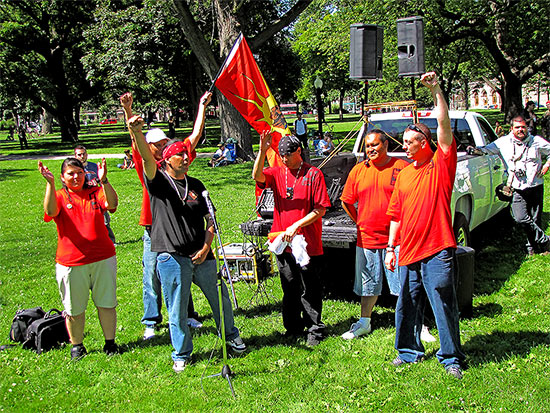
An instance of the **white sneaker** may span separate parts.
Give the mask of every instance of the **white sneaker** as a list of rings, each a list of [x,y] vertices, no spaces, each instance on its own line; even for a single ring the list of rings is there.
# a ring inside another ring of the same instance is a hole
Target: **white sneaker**
[[[234,339],[227,342],[232,350],[236,353],[242,353],[246,350],[246,346],[240,336],[239,336]]]
[[[371,331],[371,327],[370,323],[366,326],[360,323],[361,322],[356,322],[351,325],[350,330],[344,333],[341,337],[346,340],[350,340],[359,337],[359,336],[369,334]]]
[[[182,372],[189,363],[188,360],[175,360],[173,366],[173,370],[177,373],[178,373]]]
[[[197,320],[193,318],[188,318],[187,321],[188,326],[192,327],[193,328],[200,328],[204,325],[202,323]]]
[[[422,328],[420,337],[422,342],[423,341],[428,343],[430,342],[434,342],[437,340],[436,339],[429,331],[428,327],[425,325],[423,325]]]
[[[144,340],[148,340],[154,338],[155,336],[155,328],[153,327],[146,327],[143,337]]]

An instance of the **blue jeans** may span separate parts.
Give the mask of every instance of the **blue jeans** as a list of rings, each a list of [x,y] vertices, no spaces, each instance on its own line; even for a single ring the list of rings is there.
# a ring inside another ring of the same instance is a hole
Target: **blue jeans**
[[[158,252],[151,252],[151,247],[150,230],[146,228],[143,235],[143,257],[142,261],[143,267],[143,299],[144,313],[141,322],[148,327],[152,327],[162,322],[162,316],[161,311],[162,303],[161,284],[156,269]]]
[[[419,361],[424,355],[424,349],[420,337],[422,327],[425,298],[427,296],[434,315],[439,334],[440,348],[436,355],[438,359],[445,367],[452,366],[460,366],[465,357],[461,349],[459,326],[459,317],[455,286],[455,249],[447,248],[431,256],[409,265],[399,267],[401,290],[398,300],[395,314],[396,332],[395,348],[399,351],[399,358],[405,362],[411,363]],[[426,290],[426,294],[422,294],[422,288]]]
[[[207,260],[198,265],[193,264],[190,258],[170,253],[159,253],[157,259],[157,270],[160,278],[166,305],[168,311],[171,340],[174,350],[172,354],[172,360],[184,360],[190,358],[193,348],[192,341],[187,321],[187,314],[191,283],[194,282],[202,291],[206,297],[212,310],[218,330],[220,330],[220,315],[218,291],[216,283],[217,279],[216,264],[215,260]],[[233,312],[227,289],[224,283],[222,283],[222,298],[226,339],[231,340],[239,336],[239,331],[234,325]]]

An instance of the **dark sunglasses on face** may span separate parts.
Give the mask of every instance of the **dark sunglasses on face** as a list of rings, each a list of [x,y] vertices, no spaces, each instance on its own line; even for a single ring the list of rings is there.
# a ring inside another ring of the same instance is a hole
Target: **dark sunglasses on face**
[[[411,130],[419,133],[423,135],[428,141],[430,140],[426,134],[426,133],[421,130],[418,126],[414,124],[411,124],[407,126],[406,130]]]

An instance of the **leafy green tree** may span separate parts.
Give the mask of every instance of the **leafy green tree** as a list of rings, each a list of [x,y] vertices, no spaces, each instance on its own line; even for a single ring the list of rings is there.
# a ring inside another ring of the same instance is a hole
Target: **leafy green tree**
[[[77,125],[74,114],[80,103],[87,100],[97,92],[87,79],[80,60],[84,54],[81,45],[83,41],[82,29],[93,22],[94,1],[72,2],[57,0],[38,1],[26,0],[14,1],[0,0],[0,70],[1,74],[0,86],[2,96],[9,96],[22,102],[27,100],[45,109],[57,119],[61,129],[62,141],[77,141]]]
[[[135,95],[136,108],[149,113],[159,108],[171,107],[174,112],[178,113],[178,108],[184,108],[192,117],[207,81],[179,28],[178,20],[164,2],[147,0],[123,2],[101,1],[95,13],[96,24],[89,26],[85,32],[87,52],[83,60],[89,79],[95,83],[103,83],[106,92],[95,104],[106,103],[118,107],[117,96],[130,89]]]
[[[550,29],[548,9],[549,5],[548,0],[533,0],[529,1],[515,0],[489,0],[485,1],[471,0],[424,0],[413,3],[401,0],[395,0],[401,5],[406,5],[409,10],[424,16],[434,27],[433,45],[443,48],[463,39],[473,39],[483,46],[500,74],[501,84],[499,92],[503,100],[503,109],[508,119],[523,109],[522,96],[522,86],[537,73],[547,69],[550,62],[550,54],[549,47]],[[471,59],[475,59],[475,54]]]

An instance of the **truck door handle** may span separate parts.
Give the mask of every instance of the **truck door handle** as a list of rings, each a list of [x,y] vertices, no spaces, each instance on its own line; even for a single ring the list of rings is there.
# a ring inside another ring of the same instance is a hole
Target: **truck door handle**
[[[495,170],[498,170],[502,167],[500,165],[496,165],[492,168]]]

